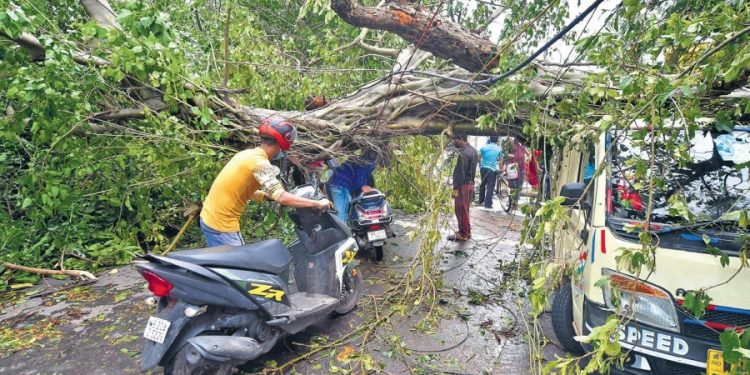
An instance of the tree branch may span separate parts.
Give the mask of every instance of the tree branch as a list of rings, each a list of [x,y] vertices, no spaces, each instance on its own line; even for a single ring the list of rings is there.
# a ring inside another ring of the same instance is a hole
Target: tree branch
[[[119,109],[108,111],[98,113],[93,116],[93,119],[104,121],[113,121],[135,119],[141,119],[145,117],[147,110],[144,106],[144,108],[129,108]]]
[[[392,2],[381,8],[361,6],[357,1],[349,0],[331,0],[331,7],[343,20],[354,26],[387,31],[395,33],[407,41],[415,44],[420,43],[420,49],[431,53],[436,56],[446,59],[472,72],[479,72],[492,68],[497,65],[495,46],[492,42],[471,31],[442,18],[429,10]]]
[[[24,266],[6,262],[2,263],[5,268],[14,270],[45,275],[66,275],[76,277],[87,278],[91,280],[97,280],[96,276],[86,271],[72,270],[60,270],[44,269]]]
[[[109,61],[100,57],[95,56],[89,52],[77,52],[72,55],[72,59],[79,64],[84,65],[90,65],[99,67],[112,65],[113,64]]]
[[[34,36],[26,32],[22,32],[18,38],[12,38],[4,33],[0,33],[0,37],[1,36],[5,38],[11,40],[19,45],[27,51],[29,55],[31,61],[37,62],[38,61],[44,61],[46,56],[44,47],[40,41]]]
[[[118,29],[122,29],[118,22],[116,14],[107,0],[80,0],[80,2],[89,17],[103,26]]]

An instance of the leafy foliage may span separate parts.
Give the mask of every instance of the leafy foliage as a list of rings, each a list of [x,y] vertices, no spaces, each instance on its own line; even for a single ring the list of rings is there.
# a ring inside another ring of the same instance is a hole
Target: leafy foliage
[[[211,0],[186,3],[133,1],[111,2],[122,30],[106,28],[88,19],[78,1],[31,1],[7,3],[0,12],[0,31],[15,38],[23,31],[38,36],[45,47],[46,59],[42,65],[29,62],[27,52],[15,44],[0,44],[1,67],[0,98],[6,116],[0,117],[0,189],[4,196],[0,219],[0,247],[3,261],[50,268],[61,260],[66,268],[95,269],[129,262],[135,253],[162,249],[182,224],[181,208],[201,199],[221,167],[235,151],[221,117],[207,107],[192,105],[193,122],[178,119],[179,103],[200,104],[202,96],[184,83],[193,82],[216,86],[223,74],[223,29],[228,9]],[[359,51],[332,52],[345,38],[355,36],[359,31],[338,20],[312,15],[301,21],[296,20],[302,2],[234,0],[228,38],[232,66],[228,86],[246,89],[241,99],[257,106],[279,109],[301,109],[306,96],[322,94],[332,97],[350,91],[370,78],[387,63],[370,57],[359,58]],[[163,91],[167,111],[149,112],[125,126],[96,119],[96,114],[137,105],[136,91],[129,95],[118,89],[123,80],[147,83]],[[287,238],[291,235],[288,219],[264,207],[254,207],[244,215],[246,240],[273,235]],[[84,46],[95,46],[94,55],[112,63],[102,68],[78,64],[73,56]],[[196,228],[190,229],[183,242],[197,244],[204,242]],[[321,71],[304,71],[296,68],[301,60],[306,66],[313,59],[319,60]],[[16,281],[33,281],[37,276],[15,273]],[[102,126],[114,132],[96,132]]]
[[[450,171],[449,158],[441,165],[437,165],[434,160],[436,155],[440,155],[442,151],[437,139],[428,137],[404,137],[393,141],[395,159],[389,168],[377,170],[376,177],[376,186],[387,195],[389,202],[393,207],[401,209],[408,213],[423,212],[430,197],[440,190],[436,184],[442,183],[447,184],[447,176]]]

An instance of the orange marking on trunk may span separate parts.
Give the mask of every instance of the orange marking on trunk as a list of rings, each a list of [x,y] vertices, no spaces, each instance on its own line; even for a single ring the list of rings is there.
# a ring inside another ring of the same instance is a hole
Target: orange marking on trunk
[[[396,18],[398,18],[400,24],[405,25],[409,25],[413,23],[414,19],[412,16],[403,11],[398,9],[393,9],[392,12]]]

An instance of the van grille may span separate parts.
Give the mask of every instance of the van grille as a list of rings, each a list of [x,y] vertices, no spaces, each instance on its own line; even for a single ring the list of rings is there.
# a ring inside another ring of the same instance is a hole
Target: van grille
[[[742,329],[750,329],[750,315],[724,311],[711,310],[707,310],[701,320],[708,323],[717,323],[727,325],[734,327],[739,327]],[[719,342],[719,335],[724,330],[711,328],[704,325],[697,321],[686,319],[683,322],[684,332],[686,336],[715,342]]]
[[[701,368],[686,365],[674,362],[668,361],[667,364],[668,374],[673,375],[700,375],[705,373],[705,370]]]

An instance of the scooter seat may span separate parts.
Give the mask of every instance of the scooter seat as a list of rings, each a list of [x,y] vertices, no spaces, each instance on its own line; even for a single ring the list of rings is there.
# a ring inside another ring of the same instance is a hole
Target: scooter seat
[[[198,265],[250,270],[270,273],[278,275],[287,270],[292,259],[291,253],[279,240],[267,240],[241,246],[224,245],[199,249],[174,252],[168,255],[168,257]]]

